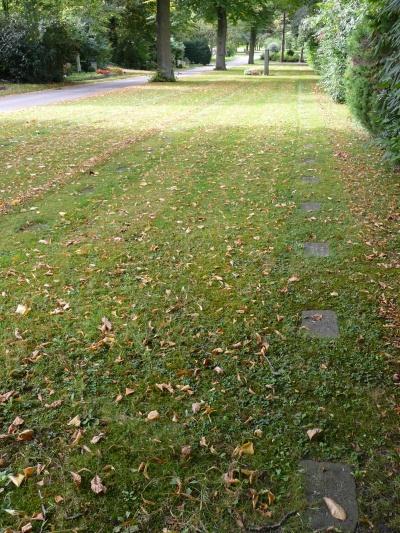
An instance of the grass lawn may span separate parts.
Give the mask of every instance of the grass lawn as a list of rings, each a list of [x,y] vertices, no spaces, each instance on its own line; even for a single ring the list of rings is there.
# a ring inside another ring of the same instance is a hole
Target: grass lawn
[[[360,530],[400,531],[399,502],[399,387],[394,384],[399,316],[394,297],[399,293],[398,177],[383,165],[380,152],[351,120],[345,107],[334,104],[317,88],[317,79],[307,67],[275,65],[269,78],[243,76],[243,68],[192,77],[174,84],[156,84],[2,116],[0,194],[1,331],[2,353],[0,400],[0,525],[14,531],[31,522],[34,531],[144,532],[235,532],[254,524],[277,523],[289,512],[306,507],[297,464],[303,457],[350,463],[356,478],[360,510]],[[302,310],[329,309],[337,312],[341,336],[335,340],[310,339],[299,327]],[[303,242],[330,242],[330,258],[304,258]],[[286,521],[282,531],[298,533],[311,531],[299,512]],[[307,214],[298,207],[305,201],[321,201],[321,211]],[[321,439],[309,441],[306,431],[321,427]],[[317,175],[321,183],[304,184],[302,175]]]
[[[57,83],[31,83],[16,83],[0,82],[0,87],[3,87],[0,91],[0,96],[7,96],[13,94],[19,94],[43,90],[59,88],[74,85],[78,85],[112,79],[119,78],[127,78],[153,74],[149,71],[131,70],[124,70],[124,74],[118,75],[104,75],[93,72],[72,73],[71,75],[67,76],[63,82]]]

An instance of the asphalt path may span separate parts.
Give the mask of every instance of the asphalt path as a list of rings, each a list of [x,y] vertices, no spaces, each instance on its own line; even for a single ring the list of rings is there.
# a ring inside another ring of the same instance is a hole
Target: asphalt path
[[[11,112],[37,106],[41,106],[98,95],[106,92],[139,86],[143,86],[149,82],[150,76],[136,76],[136,77],[120,79],[114,79],[107,81],[96,82],[68,87],[64,87],[0,97],[0,112]],[[183,78],[208,72],[213,70],[215,66],[211,65],[198,67],[182,72],[178,72],[178,78]],[[238,56],[227,63],[228,67],[242,66],[248,63],[248,56]]]

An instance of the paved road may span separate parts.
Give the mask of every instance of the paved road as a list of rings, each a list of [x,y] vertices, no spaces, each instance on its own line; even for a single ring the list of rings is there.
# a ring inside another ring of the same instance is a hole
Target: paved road
[[[142,76],[133,78],[115,79],[106,81],[91,83],[70,87],[65,87],[58,89],[53,89],[0,97],[0,112],[10,112],[31,107],[52,104],[68,100],[73,100],[97,95],[109,91],[144,85],[149,82],[149,76]],[[207,66],[203,67],[197,67],[178,74],[179,78],[186,77],[207,72],[213,70],[214,66]],[[247,56],[238,56],[233,61],[228,62],[228,66],[241,66],[247,64]]]

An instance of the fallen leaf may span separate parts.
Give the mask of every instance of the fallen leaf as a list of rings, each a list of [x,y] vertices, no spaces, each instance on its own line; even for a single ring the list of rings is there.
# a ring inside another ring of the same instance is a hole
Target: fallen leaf
[[[81,484],[82,479],[81,477],[78,473],[71,471],[70,473],[75,484],[78,488]]]
[[[181,457],[183,458],[187,458],[191,455],[192,449],[193,448],[189,445],[188,445],[181,447]]]
[[[106,493],[107,489],[106,488],[103,484],[102,481],[98,475],[96,475],[91,481],[91,490],[96,494]]]
[[[147,416],[147,420],[152,421],[154,421],[160,418],[159,412],[156,410],[152,410],[154,411],[150,411]]]
[[[23,471],[25,478],[28,478],[32,476],[37,470],[37,468],[35,467],[27,467],[23,469]]]
[[[93,436],[90,442],[93,444],[97,444],[100,440],[104,438],[105,434],[104,433],[100,433],[99,435]]]
[[[22,432],[17,436],[17,440],[20,441],[29,441],[33,439],[34,432],[33,431],[33,430],[28,429]]]
[[[296,275],[292,275],[294,276],[291,276],[288,280],[289,283],[296,282],[300,281],[300,278]]]
[[[23,482],[25,479],[25,478],[24,474],[20,473],[15,475],[9,475],[8,477],[16,487],[20,487]]]
[[[80,427],[81,423],[81,420],[79,415],[77,415],[69,421],[67,425],[69,426]]]
[[[103,334],[106,334],[108,332],[112,331],[112,325],[110,321],[105,317],[102,318],[102,323],[100,327],[101,330]]]
[[[22,304],[18,304],[18,305],[16,309],[15,313],[20,315],[22,316],[26,315],[29,311],[30,310],[26,305]]]
[[[252,442],[247,442],[240,446],[236,447],[233,453],[234,457],[235,456],[241,457],[243,455],[254,455],[254,447]]]
[[[192,412],[195,414],[199,412],[201,410],[202,404],[198,402],[192,404]]]
[[[322,429],[318,428],[314,428],[307,431],[307,435],[310,441],[312,441],[316,439],[323,431]]]
[[[342,506],[341,506],[336,502],[332,499],[328,497],[323,498],[329,510],[329,511],[333,517],[339,520],[344,521],[347,519],[347,515],[345,511]]]
[[[21,533],[27,533],[31,532],[33,528],[31,523],[28,523],[21,528]]]

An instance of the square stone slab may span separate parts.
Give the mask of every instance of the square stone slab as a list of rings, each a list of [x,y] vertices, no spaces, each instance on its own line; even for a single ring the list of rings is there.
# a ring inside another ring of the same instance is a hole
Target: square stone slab
[[[329,310],[310,310],[302,312],[302,322],[301,326],[307,330],[313,337],[324,338],[337,338],[339,335],[339,331],[336,313]]]
[[[316,202],[306,202],[301,204],[301,209],[307,212],[312,212],[320,210],[321,206],[321,204]]]
[[[308,256],[323,257],[327,257],[330,255],[329,252],[329,245],[326,243],[316,243],[312,242],[310,243],[305,243],[304,246],[304,250],[306,255]]]
[[[304,477],[305,493],[309,506],[305,514],[305,518],[311,526],[311,530],[324,531],[330,528],[337,528],[337,530],[348,533],[353,533],[357,527],[358,517],[358,508],[356,496],[356,486],[351,470],[348,465],[338,463],[318,462],[310,460],[304,460],[300,462],[300,467]],[[328,497],[332,499],[345,510],[347,517],[344,521],[334,518],[329,511],[322,497]]]
[[[311,184],[315,184],[319,183],[319,178],[315,176],[302,176],[302,181],[305,183]]]

